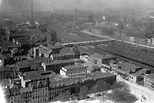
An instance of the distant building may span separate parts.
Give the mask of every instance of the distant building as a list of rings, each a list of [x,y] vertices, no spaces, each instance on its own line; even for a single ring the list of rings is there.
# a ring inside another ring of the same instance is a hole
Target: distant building
[[[93,53],[95,54],[91,54],[90,57],[90,62],[94,64],[100,66],[98,67],[106,68],[104,67],[109,67],[109,64],[111,60],[116,60],[116,57],[109,54],[105,54],[107,53],[103,54]]]
[[[8,102],[13,103],[39,103],[51,101],[54,101],[54,97],[55,99],[60,93],[64,93],[67,91],[68,91],[72,94],[78,94],[80,91],[80,87],[83,86],[87,86],[89,90],[91,88],[96,84],[97,84],[102,80],[106,81],[108,84],[112,85],[115,83],[116,79],[116,75],[110,74],[112,73],[108,73],[96,72],[92,74],[94,75],[89,75],[85,77],[77,78],[59,78],[58,75],[56,75],[50,72],[51,73],[49,73],[45,71],[39,72],[41,71],[36,71],[38,72],[31,72],[23,75],[25,76],[19,76],[21,80],[22,87],[14,83],[14,85],[12,82],[12,86],[9,87],[11,88],[5,88],[5,94],[7,98]]]
[[[145,75],[144,78],[144,86],[152,90],[154,90],[154,74],[147,74],[149,75]]]
[[[129,74],[129,81],[133,83],[138,83],[142,81],[143,81],[143,76],[141,74],[137,73],[131,73],[133,74]]]
[[[28,61],[20,61],[22,62],[18,62],[16,65],[17,69],[17,71],[22,72],[26,72],[31,71],[30,65]]]
[[[52,51],[53,50],[45,46],[41,45],[37,47],[34,47],[34,51],[33,54],[34,58],[37,57],[41,57],[41,58],[45,57],[46,58],[50,58]]]
[[[49,42],[48,40],[49,44],[52,43],[56,43],[57,41],[57,33],[53,30],[51,30],[50,33],[50,38],[49,36],[50,40]]]
[[[73,59],[68,59],[70,60],[58,60],[54,61],[50,60],[42,63],[42,65],[45,71],[53,70],[55,73],[60,73],[60,70],[63,66],[74,65],[79,61],[82,61],[78,59],[77,60]]]
[[[15,75],[13,71],[8,69],[9,68],[5,68],[1,67],[0,70],[0,80],[7,79],[12,79],[14,76]]]
[[[139,73],[137,72],[139,71],[143,69],[143,68],[134,64],[125,62],[120,62],[116,63],[110,63],[110,70],[113,74],[121,76],[122,78],[127,79],[134,83],[138,83],[137,82],[141,81],[142,77],[143,76]]]
[[[60,69],[60,74],[65,77],[71,78],[78,77],[86,77],[87,73],[87,67],[82,65],[73,65],[71,66],[66,66],[62,67],[61,71]]]

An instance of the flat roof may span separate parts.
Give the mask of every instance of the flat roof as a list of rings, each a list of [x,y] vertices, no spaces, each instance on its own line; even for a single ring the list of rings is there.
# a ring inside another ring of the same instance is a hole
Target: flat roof
[[[28,61],[27,60],[23,60],[25,61],[17,62],[17,65],[19,68],[30,67],[30,65]]]
[[[85,67],[87,66],[79,65],[68,65],[70,66],[66,66],[62,67],[68,70],[78,69],[82,68],[82,70],[84,66]]]
[[[45,78],[50,77],[50,76],[56,74],[52,71],[46,71],[42,70],[38,70],[36,71],[32,71],[24,73],[24,80],[32,80],[41,78]]]
[[[130,63],[126,62],[122,62],[117,64],[122,67],[122,69],[126,68],[130,70],[135,70],[137,68],[142,68],[140,66]]]
[[[104,54],[94,53],[89,56],[91,57],[95,57],[101,59],[103,58]]]
[[[116,76],[114,74],[110,73],[109,72],[105,73],[98,71],[97,71],[93,73],[93,78],[94,80],[102,78]]]
[[[52,61],[54,60],[49,60],[48,62],[48,59],[45,63],[44,61],[45,65],[53,65],[57,64],[70,63],[81,61],[81,59],[69,59],[67,60],[56,60]]]

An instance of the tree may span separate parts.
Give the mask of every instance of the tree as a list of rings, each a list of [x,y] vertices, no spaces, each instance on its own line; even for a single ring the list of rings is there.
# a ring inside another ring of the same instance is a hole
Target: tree
[[[108,97],[113,101],[116,103],[120,103],[118,102],[125,103],[131,103],[137,100],[137,99],[134,95],[130,93],[130,90],[127,84],[123,82],[119,82],[114,85],[116,85],[121,86],[122,84],[123,88],[124,89],[119,88],[112,91],[112,93],[108,94],[107,93],[107,97]]]
[[[99,83],[93,86],[90,90],[91,93],[102,92],[102,91],[106,91],[110,89],[110,85],[104,81],[102,80],[100,81],[99,82]]]
[[[114,89],[120,88],[124,86],[119,82],[115,82],[112,86],[111,88]]]
[[[98,85],[97,83],[97,90],[100,91],[105,91],[109,89],[110,87],[110,85],[106,82],[104,80],[100,80],[99,83]]]
[[[61,93],[53,100],[58,100],[65,101],[70,100],[68,99],[72,97],[71,96],[70,91],[66,91],[66,92]]]
[[[80,89],[79,95],[81,98],[87,96],[88,92],[88,87],[84,86],[81,86]]]

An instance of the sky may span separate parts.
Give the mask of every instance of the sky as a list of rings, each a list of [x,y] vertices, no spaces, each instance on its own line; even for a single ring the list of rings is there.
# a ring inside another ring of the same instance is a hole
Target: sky
[[[38,4],[40,4],[39,8],[40,7],[46,9],[52,8],[63,9],[69,9],[76,8],[80,9],[78,8],[85,9],[95,9],[99,8],[114,7],[118,8],[119,7],[124,7],[128,6],[133,7],[131,6],[136,7],[141,7],[149,5],[151,5],[152,2],[154,5],[154,1],[152,0],[34,0],[32,1]]]
[[[34,4],[34,8],[36,11],[39,10],[45,10],[45,11],[53,9],[72,9],[76,8],[77,9],[102,9],[107,7],[111,8],[110,7],[120,8],[127,7],[149,7],[149,5],[153,5],[154,4],[154,0],[32,0],[32,1]],[[21,8],[29,8],[30,4],[30,0],[4,0],[2,1],[6,2],[7,6],[6,7],[10,8],[14,8],[19,9],[19,3],[21,3]]]

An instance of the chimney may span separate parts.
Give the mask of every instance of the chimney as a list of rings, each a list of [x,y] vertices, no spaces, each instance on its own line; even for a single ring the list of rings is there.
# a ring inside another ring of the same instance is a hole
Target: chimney
[[[76,10],[75,8],[74,17],[74,25],[76,25]]]
[[[31,2],[31,20],[33,23],[33,4],[32,0],[30,0]]]

